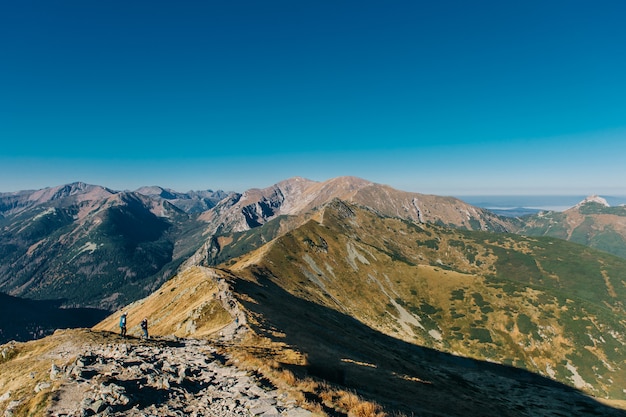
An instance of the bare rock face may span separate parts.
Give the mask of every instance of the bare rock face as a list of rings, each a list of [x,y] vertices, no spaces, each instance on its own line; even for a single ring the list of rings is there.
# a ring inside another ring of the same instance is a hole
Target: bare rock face
[[[226,358],[220,355],[205,341],[183,339],[176,341],[145,342],[141,346],[123,343],[91,346],[71,364],[63,370],[55,366],[55,378],[62,378],[62,384],[47,414],[54,416],[80,416],[97,415],[120,416],[178,416],[273,416],[277,415],[305,417],[311,416],[310,412],[295,405],[294,401],[271,386],[263,385],[245,372],[231,365],[226,365]],[[43,390],[49,388],[49,384],[39,387]]]
[[[350,202],[369,207],[387,216],[393,216],[420,222],[439,223],[472,230],[506,231],[513,225],[487,211],[470,205],[452,197],[444,197],[400,191],[385,185],[373,183],[363,179],[352,177],[340,177],[321,182],[317,182],[298,177],[294,177],[263,189],[251,189],[242,194],[233,194],[219,203],[202,217],[211,224],[209,232],[214,233],[228,231],[235,232],[257,227],[281,215],[293,215],[302,214],[336,199]]]

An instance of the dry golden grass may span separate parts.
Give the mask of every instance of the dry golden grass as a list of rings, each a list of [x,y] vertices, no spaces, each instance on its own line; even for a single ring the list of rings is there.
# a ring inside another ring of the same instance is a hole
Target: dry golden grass
[[[278,377],[285,383],[290,386],[295,386],[298,381],[294,374],[291,371],[287,370],[282,370],[281,372],[280,370]]]
[[[144,317],[148,318],[150,334],[156,336],[199,337],[210,337],[232,322],[232,317],[222,306],[217,298],[219,289],[217,283],[218,276],[215,270],[199,267],[194,267],[184,271],[164,284],[161,288],[146,298],[133,303],[94,326],[94,330],[104,330],[114,332],[119,332],[119,318],[123,310],[128,313],[128,335],[141,336],[139,324]]]
[[[311,392],[309,393],[318,392],[320,388],[320,386],[324,384],[309,378],[306,378],[298,380],[298,385],[303,392]]]
[[[359,404],[360,400],[358,396],[352,392],[343,390],[339,390],[336,394],[337,398],[337,403],[343,408],[349,411],[355,408]]]
[[[320,391],[319,396],[320,400],[326,404],[330,404],[334,403],[335,399],[335,394],[333,390],[328,388],[327,386],[323,386],[321,390]]]
[[[361,401],[348,411],[349,416],[362,417],[386,417],[387,415],[378,404],[366,401]]]
[[[327,385],[323,385],[318,397],[325,406],[347,414],[354,417],[383,417],[388,416],[380,405],[370,401],[366,401],[359,397],[356,393],[342,389],[333,388]]]
[[[314,402],[306,402],[300,406],[304,407],[303,408],[307,409],[316,415],[323,416],[327,415],[323,407],[320,403]]]

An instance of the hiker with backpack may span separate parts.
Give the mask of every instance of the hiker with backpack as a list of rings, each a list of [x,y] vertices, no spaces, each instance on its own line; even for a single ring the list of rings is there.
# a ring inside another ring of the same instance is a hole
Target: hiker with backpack
[[[120,318],[119,327],[120,325],[120,333],[122,337],[125,337],[126,335],[126,329],[127,331],[126,325],[127,313],[123,313]]]
[[[141,328],[143,332],[143,336],[146,340],[149,338],[148,333],[148,323],[147,318],[144,318],[141,322]]]

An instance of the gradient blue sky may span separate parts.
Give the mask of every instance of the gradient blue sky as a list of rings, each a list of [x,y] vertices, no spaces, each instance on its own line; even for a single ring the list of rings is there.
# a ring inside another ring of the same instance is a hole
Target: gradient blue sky
[[[501,194],[581,194],[626,195],[626,2],[622,1],[323,1],[152,1],[18,0],[0,4],[0,192],[40,188],[79,181],[120,189],[135,189],[143,185],[159,185],[181,191],[205,189],[242,190],[268,186],[294,175],[319,180],[350,174],[405,190],[444,195]]]

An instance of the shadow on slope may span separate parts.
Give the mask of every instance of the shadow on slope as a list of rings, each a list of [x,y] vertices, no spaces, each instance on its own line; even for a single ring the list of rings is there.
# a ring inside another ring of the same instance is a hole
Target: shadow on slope
[[[240,302],[262,322],[253,326],[255,331],[276,341],[284,342],[307,355],[307,366],[284,365],[299,377],[313,376],[353,390],[364,399],[381,404],[388,413],[425,416],[581,416],[626,416],[626,412],[609,407],[568,386],[521,369],[456,356],[403,342],[380,333],[341,313],[293,296],[268,279],[257,274],[258,283],[237,279],[233,284],[235,292],[242,295]]]
[[[15,297],[0,293],[0,345],[11,340],[26,341],[43,337],[53,333],[58,328],[72,328],[91,327],[112,313],[108,310],[89,308],[60,308],[64,300],[34,300]]]

